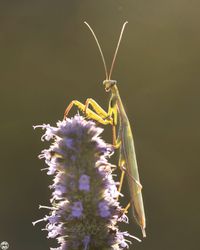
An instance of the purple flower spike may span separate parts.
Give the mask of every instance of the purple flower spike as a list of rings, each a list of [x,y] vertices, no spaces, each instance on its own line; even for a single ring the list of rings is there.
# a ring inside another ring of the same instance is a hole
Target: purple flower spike
[[[40,206],[40,208],[45,208],[49,210],[49,214],[33,223],[34,225],[42,221],[47,223],[45,228],[48,232],[47,238],[55,238],[60,246],[50,249],[55,250],[118,250],[128,248],[129,241],[125,237],[134,237],[125,232],[120,232],[117,223],[122,222],[128,223],[128,218],[119,204],[118,197],[120,194],[117,190],[117,183],[113,179],[113,172],[116,167],[110,164],[107,159],[113,154],[113,147],[105,142],[99,137],[103,129],[96,127],[94,122],[85,120],[82,116],[77,115],[73,118],[64,120],[58,122],[56,127],[52,127],[48,124],[34,127],[40,127],[45,130],[45,134],[42,136],[42,140],[53,140],[49,148],[42,151],[39,158],[44,158],[45,162],[48,166],[46,169],[48,175],[53,175],[53,183],[49,186],[52,191],[51,206]]]

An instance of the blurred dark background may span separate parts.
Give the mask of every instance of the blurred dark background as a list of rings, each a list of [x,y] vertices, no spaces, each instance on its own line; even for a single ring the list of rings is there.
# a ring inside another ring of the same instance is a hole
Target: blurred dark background
[[[134,135],[141,180],[144,188],[143,192],[147,221],[147,238],[141,243],[134,242],[130,249],[147,250],[195,250],[199,248],[199,239],[200,207],[198,187],[199,179],[199,131],[200,51],[200,2],[196,0],[154,0],[150,1],[138,0],[86,0],[60,1],[46,0],[6,1],[0,0],[0,112],[1,116],[0,131],[1,144],[0,219],[0,241],[8,241],[12,250],[45,250],[54,244],[45,238],[46,232],[39,230],[45,225],[39,224],[33,227],[31,222],[43,217],[47,211],[37,209],[39,204],[48,205],[50,195],[48,187],[52,179],[39,170],[45,167],[44,162],[38,160],[37,155],[48,145],[39,141],[43,131],[32,129],[32,125],[47,123],[55,125],[56,121],[62,118],[64,110],[73,98],[84,102],[88,96],[93,98],[107,110],[109,94],[104,91],[102,84],[104,77],[103,65],[93,38],[83,23],[85,19],[94,29],[102,46],[108,65],[110,65],[121,27],[124,21],[129,20],[118,54],[113,76],[118,82],[121,95],[131,123],[134,127]],[[141,237],[140,229],[130,221],[129,226],[124,228],[134,235]],[[104,139],[111,141],[111,128],[106,128]],[[128,192],[124,189],[123,205],[128,201]]]

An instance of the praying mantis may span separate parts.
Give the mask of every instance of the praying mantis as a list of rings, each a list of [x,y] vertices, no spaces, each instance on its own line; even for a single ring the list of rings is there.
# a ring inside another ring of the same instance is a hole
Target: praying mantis
[[[146,235],[146,231],[145,233],[146,224],[144,208],[142,194],[142,186],[140,182],[133,137],[131,128],[130,123],[123,105],[118,89],[116,80],[111,80],[111,77],[115,61],[119,47],[125,27],[128,22],[126,22],[123,24],[114,55],[109,74],[107,68],[104,56],[101,48],[97,38],[94,32],[88,23],[84,22],[87,26],[91,32],[95,40],[102,58],[103,63],[105,71],[106,79],[102,82],[106,92],[110,92],[111,94],[108,110],[107,112],[98,104],[92,98],[88,98],[84,104],[76,100],[71,101],[65,111],[64,115],[64,119],[66,118],[69,112],[74,105],[83,112],[84,112],[87,118],[92,119],[104,125],[112,125],[113,143],[114,148],[119,149],[119,162],[118,164],[122,172],[121,173],[120,182],[118,190],[120,193],[123,183],[125,174],[128,182],[130,196],[130,200],[129,204],[125,207],[124,211],[127,211],[131,205],[134,218],[141,229],[144,238]],[[118,132],[116,130],[118,125]],[[92,109],[89,107],[90,105]]]

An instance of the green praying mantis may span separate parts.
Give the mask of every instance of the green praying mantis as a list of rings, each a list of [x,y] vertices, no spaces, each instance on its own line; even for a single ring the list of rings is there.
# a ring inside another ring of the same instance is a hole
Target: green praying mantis
[[[119,162],[118,164],[122,172],[121,173],[120,182],[118,190],[120,192],[123,184],[124,176],[126,176],[128,183],[130,195],[130,200],[129,204],[124,208],[125,213],[131,205],[134,218],[140,227],[142,231],[143,237],[146,237],[146,231],[145,233],[146,224],[144,208],[142,194],[142,186],[140,182],[137,163],[135,150],[131,126],[122,102],[117,85],[117,81],[111,79],[112,72],[119,47],[125,27],[128,22],[125,22],[122,27],[117,46],[113,58],[109,74],[107,68],[104,56],[101,48],[97,38],[94,32],[88,23],[84,22],[87,26],[93,35],[98,47],[103,63],[105,71],[106,78],[103,82],[104,87],[106,92],[111,92],[108,110],[107,112],[98,105],[94,99],[88,98],[84,104],[76,100],[71,101],[66,109],[64,114],[64,118],[66,118],[69,112],[74,105],[78,107],[82,112],[84,112],[87,118],[92,119],[102,124],[112,126],[113,140],[113,146],[117,149],[119,149]],[[116,130],[118,125],[118,132]],[[92,109],[89,107],[90,105]]]

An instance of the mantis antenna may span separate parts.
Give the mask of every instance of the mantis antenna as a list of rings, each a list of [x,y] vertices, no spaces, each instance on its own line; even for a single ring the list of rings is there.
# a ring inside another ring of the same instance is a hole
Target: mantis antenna
[[[128,22],[127,20],[123,25],[121,31],[118,41],[116,49],[114,54],[113,59],[110,70],[108,79],[110,80],[112,73],[116,57],[118,52],[119,46],[121,42],[122,37],[125,27]]]
[[[93,30],[87,22],[85,21],[84,23],[87,25],[91,32],[97,44],[99,51],[100,52],[104,67],[105,70],[106,80],[108,80],[108,73],[106,64],[105,60],[101,47],[95,34]]]
[[[120,35],[118,41],[117,45],[113,58],[110,70],[109,75],[108,74],[107,68],[105,60],[101,47],[95,34],[93,30],[87,22],[85,21],[84,23],[87,25],[91,32],[97,44],[98,48],[100,52],[104,67],[105,70],[106,80],[110,80],[114,66],[114,65],[118,51],[121,41],[122,37],[125,27],[128,22],[128,21],[125,22],[122,27]]]

